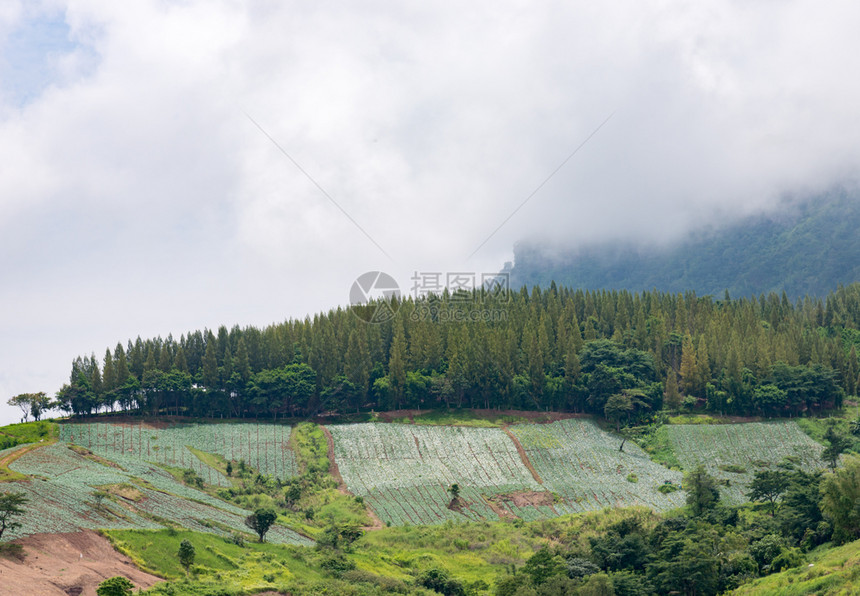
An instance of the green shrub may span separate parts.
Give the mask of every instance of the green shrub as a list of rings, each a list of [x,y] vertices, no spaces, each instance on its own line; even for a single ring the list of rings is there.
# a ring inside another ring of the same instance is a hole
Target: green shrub
[[[98,585],[97,592],[97,596],[131,596],[135,585],[129,580],[122,576],[115,576],[105,580]]]

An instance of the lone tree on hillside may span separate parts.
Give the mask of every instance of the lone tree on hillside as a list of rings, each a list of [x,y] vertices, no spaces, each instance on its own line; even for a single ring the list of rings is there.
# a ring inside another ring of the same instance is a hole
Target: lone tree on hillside
[[[24,415],[24,421],[26,421],[31,414],[35,420],[39,421],[43,412],[51,407],[51,399],[43,392],[37,393],[26,393],[17,395],[11,398],[7,402],[9,405],[19,407],[22,411]]]
[[[264,542],[265,535],[274,523],[277,518],[276,513],[271,509],[257,509],[254,513],[248,516],[245,520],[245,524],[257,534],[261,543]]]
[[[26,511],[21,507],[29,501],[25,493],[19,492],[7,493],[0,495],[0,538],[6,530],[13,530],[21,526],[20,522],[14,520],[15,516],[23,515]]]
[[[186,539],[181,542],[178,553],[180,564],[186,569],[186,576],[190,567],[194,562],[196,553],[194,546]]]

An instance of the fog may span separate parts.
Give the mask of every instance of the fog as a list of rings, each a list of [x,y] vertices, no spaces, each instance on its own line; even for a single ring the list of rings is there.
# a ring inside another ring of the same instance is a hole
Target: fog
[[[555,248],[614,238],[666,243],[694,228],[777,207],[784,195],[801,196],[856,181],[860,156],[857,4],[846,2],[623,2],[608,4],[578,2],[301,3],[216,1],[6,0],[0,8],[0,268],[0,422],[17,421],[21,413],[4,405],[17,392],[56,391],[67,379],[72,359],[131,339],[233,324],[263,325],[345,304],[352,281],[364,271],[387,270],[408,293],[413,272],[494,272],[511,259],[514,242],[537,239]]]

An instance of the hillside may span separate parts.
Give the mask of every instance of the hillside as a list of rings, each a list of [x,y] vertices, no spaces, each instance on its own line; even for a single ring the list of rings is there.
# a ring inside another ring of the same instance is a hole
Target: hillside
[[[640,291],[654,289],[666,292],[694,291],[699,295],[723,296],[726,289],[733,296],[746,296],[785,291],[791,299],[806,295],[823,296],[841,284],[846,285],[860,280],[860,236],[855,232],[860,226],[860,195],[841,190],[784,208],[779,212],[749,217],[724,228],[696,230],[683,240],[664,248],[652,248],[614,242],[587,246],[550,258],[539,244],[521,243],[515,247],[515,262],[510,271],[512,287],[539,285],[547,288],[553,282],[574,288]]]
[[[536,594],[591,594],[595,584],[609,584],[618,596],[659,593],[688,588],[679,567],[710,561],[700,594],[716,593],[781,568],[761,561],[793,567],[804,560],[788,538],[777,538],[776,527],[762,506],[745,502],[750,480],[758,471],[780,469],[818,494],[821,447],[790,420],[728,424],[711,418],[680,418],[662,428],[665,444],[656,446],[662,460],[674,460],[683,470],[665,468],[648,456],[660,439],[652,427],[638,440],[648,451],[602,428],[593,419],[557,413],[455,411],[355,416],[362,421],[318,424],[114,417],[8,426],[0,431],[28,442],[0,452],[8,470],[0,492],[24,492],[30,499],[21,527],[6,534],[30,551],[58,532],[71,544],[87,541],[87,560],[63,562],[70,570],[61,577],[65,591],[91,586],[121,559],[98,567],[89,553],[102,548],[88,529],[97,529],[144,571],[169,579],[150,588],[148,594],[248,594],[270,589],[293,594],[339,593],[358,596],[394,593],[474,595],[520,593],[520,587],[548,585]],[[726,504],[741,505],[741,517],[729,507],[695,515],[682,508],[695,484],[689,473],[702,463],[716,476],[714,488]],[[276,511],[277,521],[262,544],[244,524],[245,517],[263,506]],[[675,538],[693,545],[725,534],[732,548],[720,556],[673,546]],[[188,578],[174,555],[184,539],[196,548],[196,561]],[[26,562],[0,565],[19,578],[35,577],[33,564]],[[788,517],[787,534],[809,526],[808,517]],[[68,553],[43,550],[37,556],[67,560]],[[805,533],[802,539],[812,547],[828,538]],[[770,546],[763,556],[755,545],[766,538]],[[128,574],[149,585],[152,577]],[[809,516],[809,503],[802,503],[803,516]]]

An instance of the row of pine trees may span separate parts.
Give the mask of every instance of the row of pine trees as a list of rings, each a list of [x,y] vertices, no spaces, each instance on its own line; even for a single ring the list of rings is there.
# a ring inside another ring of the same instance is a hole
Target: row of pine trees
[[[737,299],[656,292],[586,291],[555,287],[498,294],[481,291],[384,304],[394,314],[386,323],[367,324],[365,312],[338,309],[303,320],[290,320],[268,326],[196,331],[174,337],[133,340],[106,350],[101,360],[94,355],[74,359],[70,381],[56,395],[61,409],[80,415],[109,410],[225,417],[280,417],[363,410],[449,406],[510,409],[550,409],[591,412],[615,416],[641,417],[661,408],[702,407],[728,415],[790,415],[841,405],[844,395],[856,395],[860,370],[856,350],[860,337],[860,284],[839,288],[823,299],[807,297],[792,303],[784,293]]]

